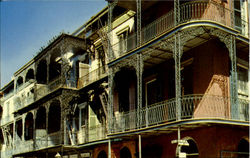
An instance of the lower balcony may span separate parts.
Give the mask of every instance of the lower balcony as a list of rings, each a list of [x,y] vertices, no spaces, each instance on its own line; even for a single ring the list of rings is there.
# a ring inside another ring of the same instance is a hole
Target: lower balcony
[[[106,137],[106,126],[101,124],[99,125],[89,127],[89,128],[87,131],[85,126],[84,126],[76,133],[77,141],[78,144],[81,144],[89,142],[96,141],[103,139],[107,138]]]
[[[113,118],[113,127],[111,130],[112,133],[115,133],[127,131],[143,128],[175,121],[177,120],[177,110],[180,112],[181,116],[181,120],[194,119],[216,119],[214,118],[221,119],[230,120],[245,121],[249,121],[249,100],[245,99],[238,99],[238,105],[232,110],[231,102],[231,98],[219,96],[207,95],[188,95],[181,97],[180,103],[181,103],[180,109],[177,109],[176,99],[175,98],[161,102],[156,103],[152,105],[144,107],[139,110],[134,110],[127,112],[121,113],[117,115]]]
[[[13,150],[13,155],[16,154],[24,153],[28,152],[33,151],[34,147],[34,141],[32,140],[20,141],[22,140],[16,140],[15,143]]]

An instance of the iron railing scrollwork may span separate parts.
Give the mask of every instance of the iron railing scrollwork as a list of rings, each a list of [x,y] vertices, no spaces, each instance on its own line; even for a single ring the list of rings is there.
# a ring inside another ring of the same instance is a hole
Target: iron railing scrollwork
[[[174,98],[172,99],[153,104],[149,106],[145,106],[140,109],[136,109],[125,112],[116,113],[112,120],[114,124],[113,128],[111,133],[114,133],[127,131],[151,126],[169,122],[176,121],[177,116],[177,112],[176,99]],[[215,118],[231,120],[235,120],[235,118],[231,116],[230,105],[231,107],[231,98],[227,97],[210,95],[199,95],[196,94],[192,95],[186,95],[181,97],[181,120],[188,119],[195,119],[210,118],[215,119]],[[238,99],[239,101],[238,106],[240,110],[237,114],[239,119],[236,120],[245,121],[249,121],[249,100],[245,99]],[[141,113],[141,117],[138,117],[137,113]],[[141,124],[137,124],[139,118],[140,120]]]

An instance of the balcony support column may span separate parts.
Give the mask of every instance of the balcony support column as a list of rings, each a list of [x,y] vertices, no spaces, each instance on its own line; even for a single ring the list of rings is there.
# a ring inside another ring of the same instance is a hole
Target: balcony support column
[[[137,45],[138,47],[141,43],[141,0],[136,0],[137,16],[136,14],[137,19],[136,23],[137,21]]]
[[[36,129],[36,123],[37,111],[33,111],[33,149],[36,149],[36,132],[35,127]]]
[[[141,112],[142,104],[142,81],[143,67],[144,67],[142,55],[143,54],[139,53],[137,55],[137,59],[135,69],[136,67],[137,83],[137,104],[138,106],[137,119],[138,117],[137,122],[138,120],[137,124],[138,126],[136,127],[140,127],[142,122],[142,116]]]
[[[114,83],[113,85],[114,75],[113,68],[109,68],[108,75],[108,81],[109,95],[109,99],[108,103],[109,102],[107,110],[108,110],[108,119],[109,117],[108,121],[109,119],[108,124],[108,133],[111,133],[112,132],[114,127],[113,126],[114,122],[112,121],[114,121],[113,114],[114,107],[113,106],[113,95]]]
[[[67,135],[66,122],[66,116],[63,120],[63,132],[64,136],[63,134],[64,140],[63,144],[64,142],[64,145],[68,145],[69,143],[68,142]]]
[[[48,148],[48,122],[49,110],[49,106],[51,105],[47,104],[45,105],[46,113],[46,145]]]
[[[139,135],[139,143],[138,144],[139,148],[138,146],[139,150],[139,158],[142,158],[142,154],[140,153],[142,153],[141,144],[141,135]]]
[[[111,158],[111,139],[109,139],[108,142],[108,158]]]
[[[22,141],[25,141],[25,120],[26,114],[23,114],[22,119]]]
[[[231,35],[230,36],[230,43],[229,54],[231,62],[231,75],[230,79],[231,95],[231,119],[235,119],[238,120],[239,118],[238,100],[237,82],[237,64],[236,49],[236,45],[235,36]]]
[[[179,0],[174,0],[174,25],[176,26],[180,21],[180,7]]]
[[[180,64],[181,58],[181,49],[180,38],[180,34],[179,32],[175,35],[174,39],[175,37],[174,48],[174,52],[175,68],[175,82],[176,98],[176,120],[181,120],[181,72],[180,74],[181,68]]]
[[[16,119],[14,117],[13,128],[13,141],[12,139],[13,145],[13,149],[15,149],[16,133],[17,133],[16,130]]]

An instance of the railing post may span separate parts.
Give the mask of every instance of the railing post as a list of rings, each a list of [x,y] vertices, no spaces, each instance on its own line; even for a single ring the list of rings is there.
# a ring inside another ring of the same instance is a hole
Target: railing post
[[[179,0],[174,0],[174,25],[176,26],[180,21],[180,9]]]

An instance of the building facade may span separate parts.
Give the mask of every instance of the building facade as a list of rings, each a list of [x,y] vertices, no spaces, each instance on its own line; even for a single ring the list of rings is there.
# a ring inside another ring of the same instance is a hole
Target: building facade
[[[78,158],[82,157],[101,158],[133,158],[190,157],[210,158],[219,157],[224,158],[249,157],[249,97],[250,91],[249,84],[249,28],[248,5],[246,0],[222,0],[186,1],[176,0],[172,1],[116,0],[109,0],[107,6],[78,29],[70,35],[64,33],[56,37],[31,60],[15,73],[12,80],[1,89],[1,123],[0,142],[1,157],[7,158],[12,157],[53,157]]]

